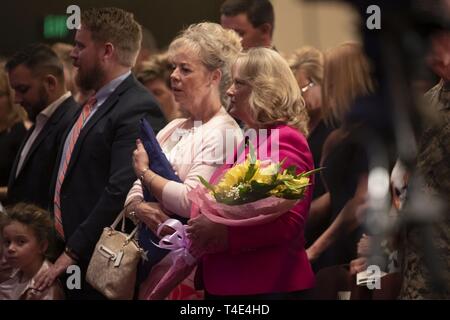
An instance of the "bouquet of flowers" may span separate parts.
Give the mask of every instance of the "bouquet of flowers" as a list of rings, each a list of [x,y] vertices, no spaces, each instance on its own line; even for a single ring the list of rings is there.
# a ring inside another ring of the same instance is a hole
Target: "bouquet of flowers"
[[[297,174],[295,165],[282,170],[284,160],[280,163],[273,163],[256,159],[254,147],[250,144],[250,152],[245,162],[235,165],[223,173],[218,183],[214,185],[206,181],[203,177],[199,176],[201,183],[189,193],[188,197],[192,202],[194,207],[201,208],[201,213],[214,222],[230,226],[246,226],[266,223],[273,220],[292,209],[304,196],[307,188],[310,184],[310,176],[321,168]],[[140,297],[146,299],[164,299],[195,267],[197,257],[192,257],[189,252],[190,243],[185,233],[185,227],[178,223],[168,220],[166,224],[176,230],[174,234],[164,237],[158,245],[173,251],[156,266],[141,288]]]
[[[224,173],[218,184],[212,185],[200,176],[199,178],[205,188],[197,187],[190,193],[190,200],[202,209],[202,213],[215,222],[231,225],[247,225],[267,222],[290,210],[299,200],[303,198],[310,183],[310,176],[321,169],[313,170],[296,174],[296,166],[291,166],[283,170],[282,167],[284,160],[279,163],[273,163],[256,159],[254,147],[250,144],[250,153],[245,162],[235,165]]]

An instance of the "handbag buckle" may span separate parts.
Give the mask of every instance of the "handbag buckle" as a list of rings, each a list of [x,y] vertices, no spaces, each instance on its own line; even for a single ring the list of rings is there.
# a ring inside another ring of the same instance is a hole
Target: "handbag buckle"
[[[111,250],[103,245],[100,245],[98,249],[101,254],[108,259],[109,259],[113,261],[116,259],[116,254]]]
[[[114,267],[119,267],[123,257],[124,253],[123,249],[122,251],[121,249],[117,254],[115,253],[111,250],[103,245],[100,245],[98,249],[101,254],[108,259],[114,262]]]
[[[124,254],[124,251],[122,250],[120,251],[119,251],[115,259],[114,267],[119,267]]]

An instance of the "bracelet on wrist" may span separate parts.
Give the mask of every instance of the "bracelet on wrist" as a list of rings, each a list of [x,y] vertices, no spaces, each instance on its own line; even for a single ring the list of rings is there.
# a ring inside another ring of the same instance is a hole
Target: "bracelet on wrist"
[[[148,168],[144,169],[139,177],[139,179],[142,183],[144,181],[145,175],[150,169],[147,167]]]
[[[157,175],[155,172],[149,179],[148,178],[146,182],[145,180],[145,176],[144,179],[143,184],[144,182],[147,186],[149,190],[151,190],[152,184],[152,183],[154,179]]]

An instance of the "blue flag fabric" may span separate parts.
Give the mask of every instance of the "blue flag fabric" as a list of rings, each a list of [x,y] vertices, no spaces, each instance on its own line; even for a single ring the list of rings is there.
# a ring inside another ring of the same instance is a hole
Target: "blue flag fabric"
[[[149,123],[144,119],[142,119],[140,125],[140,138],[149,157],[150,161],[150,169],[160,176],[172,181],[178,182],[182,182],[179,177],[175,174],[171,164],[164,154],[157,140],[153,130]],[[140,223],[138,230],[138,242],[140,246],[146,253],[147,258],[140,263],[138,269],[138,282],[140,283],[145,280],[152,267],[164,258],[169,252],[169,250],[161,249],[155,246],[153,243],[158,243],[160,239],[143,223]],[[144,187],[144,200],[147,202],[155,202],[157,201],[153,195]],[[188,219],[171,213],[171,218],[180,220],[184,224],[186,224]]]

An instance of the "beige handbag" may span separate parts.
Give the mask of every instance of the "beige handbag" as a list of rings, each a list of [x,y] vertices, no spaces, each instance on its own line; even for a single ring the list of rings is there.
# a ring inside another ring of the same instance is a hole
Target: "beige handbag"
[[[135,287],[137,267],[142,254],[142,250],[138,245],[134,237],[137,230],[137,226],[129,235],[124,233],[125,221],[125,211],[123,209],[111,226],[104,229],[91,258],[87,271],[86,278],[87,282],[109,299],[114,299],[129,300],[133,298]],[[122,223],[121,232],[116,230],[117,225],[122,218]]]

